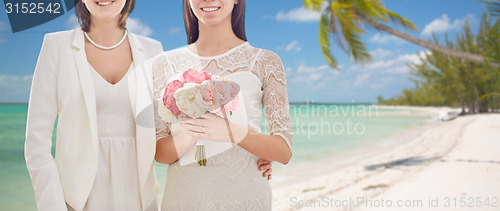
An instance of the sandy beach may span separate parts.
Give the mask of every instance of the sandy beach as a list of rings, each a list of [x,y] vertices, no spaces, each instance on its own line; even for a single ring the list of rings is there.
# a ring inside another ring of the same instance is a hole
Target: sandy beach
[[[437,210],[496,210],[500,209],[500,132],[500,114],[484,114],[460,117],[451,121],[441,122],[432,121],[397,135],[390,139],[408,139],[385,148],[361,151],[362,155],[356,155],[357,159],[350,159],[348,163],[329,165],[328,159],[319,163],[313,163],[306,169],[302,169],[295,180],[285,182],[273,181],[273,210]],[[436,114],[442,109],[439,108],[408,108],[415,111]],[[330,163],[336,163],[331,159]]]

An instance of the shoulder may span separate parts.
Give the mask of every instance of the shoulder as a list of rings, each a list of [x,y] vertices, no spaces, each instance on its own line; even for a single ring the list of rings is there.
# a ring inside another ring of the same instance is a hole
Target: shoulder
[[[280,56],[274,52],[266,49],[254,47],[252,46],[258,53],[255,55],[259,56],[255,59],[257,59],[257,62],[267,62],[278,63],[282,66],[282,62]]]
[[[266,85],[268,81],[273,78],[279,81],[284,84],[286,84],[286,78],[283,64],[281,59],[279,55],[272,51],[266,49],[258,48],[254,48],[258,50],[257,57],[253,66],[253,70],[254,69],[258,71],[258,75],[261,80]]]
[[[176,60],[176,58],[183,57],[190,55],[189,50],[187,47],[188,46],[182,46],[165,52],[162,54],[164,59],[169,60]]]
[[[185,53],[183,47],[180,47],[175,49],[163,52],[152,58],[151,61],[152,65],[157,68],[160,67],[166,67],[168,63],[175,60],[175,57],[177,57],[181,54]]]
[[[63,31],[54,32],[45,34],[44,38],[44,42],[55,42],[59,43],[67,41],[71,42],[76,32],[81,31],[78,27],[77,29],[75,29]]]
[[[257,56],[255,61],[258,65],[259,63],[265,66],[272,67],[274,68],[263,68],[266,69],[283,69],[283,64],[281,59],[279,55],[272,51],[265,49],[253,47],[254,48],[258,50],[258,53],[256,53]]]

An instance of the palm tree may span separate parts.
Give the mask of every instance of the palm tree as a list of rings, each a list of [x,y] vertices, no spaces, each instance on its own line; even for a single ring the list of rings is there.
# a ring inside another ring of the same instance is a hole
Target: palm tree
[[[420,46],[451,56],[479,63],[484,63],[485,59],[482,55],[475,54],[459,51],[427,41],[419,39],[406,33],[396,30],[384,24],[389,22],[389,21],[406,29],[414,31],[418,30],[412,22],[396,13],[385,8],[381,0],[303,0],[305,8],[322,13],[319,26],[319,35],[321,50],[327,61],[330,66],[338,70],[338,62],[331,52],[331,42],[330,38],[331,34],[336,38],[338,44],[347,54],[351,55],[356,63],[363,63],[372,59],[364,43],[361,38],[361,34],[365,33],[362,25],[368,25],[378,30],[381,30],[408,41]],[[500,68],[500,65],[496,63],[490,63],[492,67]]]

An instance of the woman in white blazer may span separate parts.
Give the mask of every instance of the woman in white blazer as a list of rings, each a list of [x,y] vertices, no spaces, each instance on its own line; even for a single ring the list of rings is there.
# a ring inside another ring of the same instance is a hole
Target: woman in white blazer
[[[162,45],[157,41],[127,32],[125,26],[128,15],[134,7],[134,0],[115,0],[111,1],[95,0],[77,0],[75,9],[82,27],[74,30],[46,34],[34,73],[31,90],[28,113],[25,148],[25,158],[34,189],[38,209],[42,211],[79,210],[158,210],[157,195],[158,187],[154,169],[155,137],[154,127],[136,124],[135,119],[139,109],[145,117],[150,116],[153,123],[153,112],[147,114],[148,110],[143,111],[141,105],[151,103],[147,90],[136,83],[142,83],[137,78],[145,79],[142,74],[134,71],[134,67],[162,52]],[[51,154],[53,126],[58,115],[55,157]],[[108,135],[115,139],[106,140]]]

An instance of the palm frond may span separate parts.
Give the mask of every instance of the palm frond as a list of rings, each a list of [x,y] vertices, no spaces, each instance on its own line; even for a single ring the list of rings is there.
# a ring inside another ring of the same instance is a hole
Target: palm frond
[[[349,53],[348,49],[344,40],[342,37],[341,30],[339,30],[339,24],[336,17],[329,9],[325,9],[325,13],[328,13],[328,15],[330,18],[330,29],[333,36],[337,41],[336,43],[345,53]]]
[[[328,17],[328,12],[327,14],[326,12],[321,15],[319,27],[319,37],[321,50],[329,66],[337,70],[339,70],[338,63],[337,59],[332,55],[331,48],[330,35],[331,31],[330,24],[331,26],[330,21]]]
[[[361,24],[352,10],[348,9],[351,7],[348,2],[334,2],[331,6],[331,12],[334,13],[339,23],[343,36],[343,37],[349,48],[349,53],[353,58],[355,62],[365,62],[371,60],[371,57],[364,43],[361,38],[361,34],[366,32],[361,28]]]
[[[379,9],[381,7],[378,5],[382,5],[382,2],[379,0],[349,0],[352,1],[352,9],[364,15],[373,19],[381,19],[386,21],[387,20],[387,16],[385,15],[384,11]]]
[[[318,12],[322,10],[322,5],[324,4],[324,0],[303,0],[303,3],[305,8],[313,11],[317,11]]]
[[[388,10],[384,8],[387,15],[391,21],[392,22],[395,24],[399,25],[408,30],[418,31],[418,28],[409,20],[392,11]]]
[[[500,0],[479,0],[484,4],[485,4],[488,10],[492,16],[500,16]]]
[[[365,17],[381,21],[385,23],[389,23],[389,20],[393,23],[402,27],[408,30],[418,31],[417,27],[409,20],[396,13],[392,11],[387,9],[380,0],[357,0],[360,1],[365,1],[369,8],[371,8],[376,12],[372,12],[372,13],[377,15],[371,16],[370,17],[368,12],[367,14],[364,10],[358,9],[358,13],[365,15]]]

